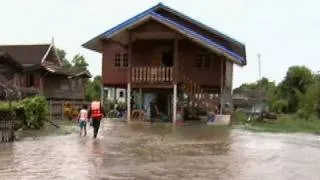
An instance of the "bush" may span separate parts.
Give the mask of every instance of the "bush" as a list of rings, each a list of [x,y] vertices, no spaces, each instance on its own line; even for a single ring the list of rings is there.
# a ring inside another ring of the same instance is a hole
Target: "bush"
[[[232,120],[232,122],[238,123],[242,123],[246,121],[247,119],[247,117],[245,113],[240,110],[236,110],[238,111],[234,111],[232,114],[232,118],[231,116]]]
[[[288,102],[285,100],[279,99],[281,100],[278,100],[272,104],[272,111],[279,113],[281,113],[285,112],[288,108]]]
[[[318,113],[319,116],[320,112],[319,114],[320,106],[320,100],[319,102],[320,96],[320,82],[315,82],[315,83],[309,86],[306,92],[307,93],[297,93],[297,94],[299,101],[299,109],[298,114],[302,116],[304,118],[308,118],[313,114]]]
[[[36,96],[34,97],[28,98],[21,100],[23,101],[18,102],[14,108],[17,113],[17,117],[21,120],[22,120],[23,124],[26,128],[33,128],[38,129],[42,127],[43,125],[44,119],[45,121],[48,114],[48,106],[47,102],[45,98],[41,96]],[[22,119],[19,118],[24,118]]]

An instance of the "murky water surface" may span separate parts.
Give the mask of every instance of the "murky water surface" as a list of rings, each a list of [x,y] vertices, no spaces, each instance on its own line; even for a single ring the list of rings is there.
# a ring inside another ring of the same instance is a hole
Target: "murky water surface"
[[[222,128],[215,128],[202,125],[194,125],[179,127],[174,127],[170,124],[127,124],[119,122],[104,121],[98,139],[92,139],[92,128],[87,137],[80,137],[75,133],[64,136],[51,136],[34,139],[29,138],[12,144],[0,144],[0,179],[78,179],[158,179],[178,180],[183,179],[217,179],[228,180],[232,179],[243,180],[261,180],[265,179],[280,180],[320,179],[320,137],[309,135],[290,135],[259,133],[252,133]]]

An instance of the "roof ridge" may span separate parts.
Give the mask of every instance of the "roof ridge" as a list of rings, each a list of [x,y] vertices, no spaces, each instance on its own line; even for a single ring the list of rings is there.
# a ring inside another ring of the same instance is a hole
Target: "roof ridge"
[[[112,32],[118,28],[118,27],[123,25],[129,22],[134,20],[139,17],[147,13],[149,13],[153,11],[154,9],[158,9],[158,8],[163,6],[163,4],[161,2],[141,12],[126,20],[110,28],[106,31],[105,31],[102,33],[101,33],[90,40],[82,44],[83,48],[84,47],[88,44],[94,39],[98,39],[101,38],[106,35]]]
[[[158,6],[163,8],[176,15],[186,19],[186,20],[191,21],[195,24],[212,33],[216,33],[232,41],[241,45],[244,45],[244,43],[234,38],[229,35],[226,34],[219,31],[215,28],[210,27],[210,26],[195,19],[185,14],[170,7],[162,3],[159,3]]]

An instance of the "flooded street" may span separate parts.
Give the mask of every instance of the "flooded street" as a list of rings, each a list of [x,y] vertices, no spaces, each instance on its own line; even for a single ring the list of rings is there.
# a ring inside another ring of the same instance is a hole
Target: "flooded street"
[[[50,136],[34,139],[30,138],[10,144],[0,144],[0,179],[78,179],[168,179],[172,180],[187,179],[216,179],[227,180],[234,179],[241,180],[272,179],[276,180],[297,179],[320,180],[320,137],[311,135],[290,135],[247,132],[222,128],[215,128],[203,125],[196,125],[180,127],[174,127],[170,124],[127,124],[119,122],[104,121],[97,140],[92,139],[92,127],[89,128],[89,133],[87,137],[79,137],[77,133],[63,136]]]

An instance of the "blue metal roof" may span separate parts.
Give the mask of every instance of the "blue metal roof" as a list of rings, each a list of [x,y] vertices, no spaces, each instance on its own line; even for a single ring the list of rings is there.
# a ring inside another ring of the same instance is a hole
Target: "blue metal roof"
[[[87,47],[90,42],[94,42],[99,39],[105,38],[109,38],[116,32],[132,25],[138,21],[149,16],[151,16],[156,19],[163,22],[168,23],[183,31],[187,34],[198,40],[199,40],[207,44],[232,57],[237,60],[237,63],[241,65],[246,65],[246,59],[238,54],[225,48],[225,47],[216,42],[215,42],[211,39],[209,39],[198,33],[178,23],[159,14],[154,12],[160,8],[167,9],[169,8],[161,3],[160,3],[139,14],[120,24],[110,29],[84,44],[83,46]],[[224,36],[234,41],[233,39],[226,36]],[[196,20],[196,24],[198,23]],[[236,41],[238,44],[239,42]]]
[[[134,23],[138,20],[144,17],[145,17],[151,13],[155,10],[159,8],[159,7],[163,5],[160,3],[155,6],[154,6],[147,10],[135,16],[120,24],[116,26],[101,34],[100,36],[105,37],[109,37],[110,35],[118,30],[123,29],[121,28],[129,26]]]
[[[233,57],[238,60],[238,64],[239,63],[242,65],[245,61],[245,59],[239,55],[229,50],[215,42],[210,39],[207,38],[194,31],[193,31],[188,28],[169,19],[164,17],[159,14],[152,12],[150,13],[161,20],[162,20],[171,24],[184,31],[195,38],[205,42],[223,52]]]

